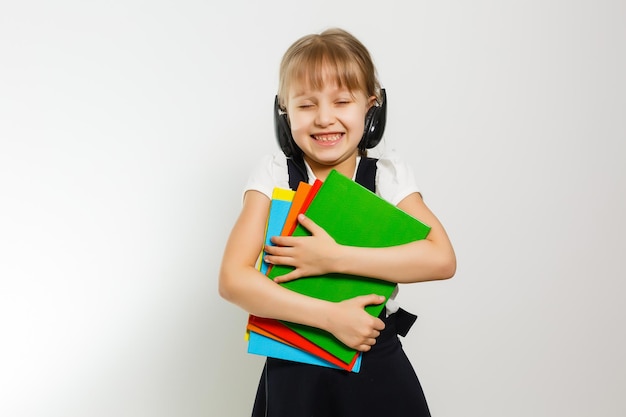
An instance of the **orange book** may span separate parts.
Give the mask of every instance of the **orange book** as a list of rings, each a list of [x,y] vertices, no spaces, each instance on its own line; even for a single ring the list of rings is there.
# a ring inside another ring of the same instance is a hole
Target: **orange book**
[[[295,228],[297,224],[297,217],[300,212],[301,208],[305,201],[312,187],[310,184],[304,182],[300,182],[298,186],[292,201],[291,207],[289,211],[282,230],[281,233],[282,236],[288,236],[292,233]]]

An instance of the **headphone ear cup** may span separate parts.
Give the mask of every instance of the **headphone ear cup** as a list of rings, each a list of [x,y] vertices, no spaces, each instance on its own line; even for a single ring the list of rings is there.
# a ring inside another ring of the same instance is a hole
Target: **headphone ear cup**
[[[386,123],[386,93],[384,89],[381,89],[381,94],[382,100],[380,105],[372,106],[368,111],[365,118],[364,132],[358,148],[363,151],[367,149],[373,148],[379,144],[383,135]]]
[[[279,104],[278,96],[276,96],[274,106],[274,123],[275,135],[279,146],[283,152],[287,157],[293,157],[295,153],[295,144],[293,140],[287,114],[281,111]]]

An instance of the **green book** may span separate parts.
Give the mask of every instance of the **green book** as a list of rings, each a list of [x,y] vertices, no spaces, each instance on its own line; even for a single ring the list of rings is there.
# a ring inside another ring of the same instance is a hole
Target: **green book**
[[[395,246],[426,238],[430,230],[430,227],[333,169],[312,201],[305,214],[334,238],[336,242],[343,245],[365,247],[384,247]],[[289,289],[313,297],[336,302],[362,295],[373,294],[383,295],[388,299],[395,287],[396,283],[365,277],[333,273],[321,276],[308,277],[280,284]],[[285,322],[287,326],[348,364],[357,352],[342,343],[329,333],[323,330],[295,323]],[[272,278],[289,273],[294,267],[274,265],[268,276]],[[366,311],[373,316],[378,316],[385,304],[366,306]],[[298,224],[292,236],[307,236],[311,234],[303,227]]]

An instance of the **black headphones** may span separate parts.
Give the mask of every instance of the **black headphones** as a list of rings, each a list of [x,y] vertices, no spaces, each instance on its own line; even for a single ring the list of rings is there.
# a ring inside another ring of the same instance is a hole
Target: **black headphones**
[[[386,104],[387,102],[385,89],[381,89],[381,104],[370,107],[365,118],[364,132],[358,146],[359,150],[363,151],[373,148],[378,145],[382,138],[384,132],[386,121]],[[284,154],[288,157],[293,157],[302,158],[302,152],[293,139],[289,122],[288,115],[280,108],[278,96],[276,96],[274,106],[274,125],[276,137],[279,145]]]

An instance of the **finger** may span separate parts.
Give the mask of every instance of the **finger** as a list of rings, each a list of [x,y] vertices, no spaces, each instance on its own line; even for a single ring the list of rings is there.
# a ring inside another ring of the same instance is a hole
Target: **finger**
[[[274,278],[273,281],[277,283],[283,283],[287,282],[292,281],[299,278],[299,274],[297,270],[295,270],[288,273]]]
[[[377,318],[374,325],[374,329],[378,330],[379,332],[385,329],[385,324],[382,320]]]
[[[266,245],[264,249],[265,252],[270,255],[277,256],[288,256],[291,251],[291,247],[276,246],[270,245]]]
[[[323,230],[320,226],[319,226],[312,220],[302,213],[298,215],[298,222],[314,235],[319,232]]]
[[[355,298],[359,304],[363,306],[364,307],[368,305],[377,305],[382,303],[385,301],[385,297],[380,295],[372,294],[368,294],[370,295],[366,295],[360,296]]]
[[[376,341],[376,339],[367,339],[360,345],[356,348],[358,350],[364,352],[371,350],[372,346],[375,345]]]
[[[275,265],[289,265],[289,262],[291,258],[286,256],[274,255],[266,254],[263,259],[267,263]]]
[[[283,236],[275,235],[277,236],[272,236],[270,239],[273,244],[280,247],[289,247],[294,246],[297,242],[297,238],[296,238],[289,236]]]
[[[365,338],[362,343],[364,345],[373,346],[376,342],[376,338]]]
[[[372,349],[370,345],[363,344],[356,347],[355,348],[355,349],[361,352],[366,352]]]
[[[276,255],[277,250],[277,246],[269,245],[265,245],[264,248],[264,252],[269,255]]]

